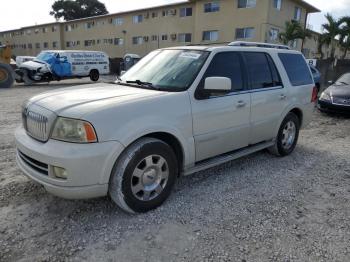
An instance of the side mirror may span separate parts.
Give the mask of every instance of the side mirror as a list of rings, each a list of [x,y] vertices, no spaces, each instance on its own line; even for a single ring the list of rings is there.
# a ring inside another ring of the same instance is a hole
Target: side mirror
[[[204,89],[206,92],[207,93],[227,93],[231,91],[232,86],[231,79],[226,77],[209,77],[205,79]]]

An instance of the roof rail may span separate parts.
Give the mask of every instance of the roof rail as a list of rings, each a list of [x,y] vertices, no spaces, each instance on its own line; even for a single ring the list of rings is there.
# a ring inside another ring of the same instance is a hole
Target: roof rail
[[[281,49],[290,50],[290,47],[289,47],[285,45],[272,44],[268,43],[256,42],[236,41],[228,44],[229,46],[233,46],[250,47],[255,47],[268,48],[272,48]]]

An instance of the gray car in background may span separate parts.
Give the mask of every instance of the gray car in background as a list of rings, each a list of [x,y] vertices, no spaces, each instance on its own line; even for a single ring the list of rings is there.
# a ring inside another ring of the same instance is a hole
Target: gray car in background
[[[313,65],[309,65],[312,73],[313,77],[318,93],[320,92],[321,84],[320,85],[321,81],[321,74],[318,69],[314,66]]]

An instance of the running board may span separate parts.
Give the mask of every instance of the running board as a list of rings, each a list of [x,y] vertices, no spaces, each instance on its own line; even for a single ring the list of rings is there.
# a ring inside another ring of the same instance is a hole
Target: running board
[[[261,143],[241,149],[222,155],[206,160],[197,164],[193,167],[186,170],[183,173],[184,176],[190,175],[197,172],[217,166],[222,164],[239,158],[256,152],[272,146],[276,143],[273,141],[268,141],[270,142],[265,142]]]

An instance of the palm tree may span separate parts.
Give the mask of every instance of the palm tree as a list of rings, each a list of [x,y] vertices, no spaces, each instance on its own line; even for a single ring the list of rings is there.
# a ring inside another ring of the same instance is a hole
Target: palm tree
[[[340,30],[340,37],[339,42],[344,51],[343,57],[341,58],[345,59],[348,51],[350,48],[350,17],[348,16],[349,17],[344,17],[340,19],[341,25],[343,25]]]
[[[327,37],[330,41],[331,49],[331,57],[333,61],[335,57],[336,41],[336,37],[338,37],[339,36],[341,31],[340,26],[342,23],[342,21],[340,20],[336,20],[331,14],[327,13],[325,16],[326,20],[327,18],[327,23],[323,24],[322,27],[326,32],[323,34],[326,39]]]
[[[306,37],[311,37],[311,34],[309,30],[304,29],[300,23],[296,21],[292,20],[294,21],[287,21],[285,24],[285,28],[286,26],[285,32],[283,32],[279,34],[279,38],[280,42],[286,45],[287,45],[291,44],[294,40],[301,39],[304,41]]]
[[[324,45],[325,45],[329,46],[331,41],[331,40],[327,35],[321,34],[319,36],[318,34],[317,43],[317,50],[320,55],[321,55],[321,59],[323,59],[324,55],[322,49]]]

